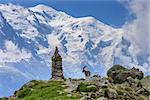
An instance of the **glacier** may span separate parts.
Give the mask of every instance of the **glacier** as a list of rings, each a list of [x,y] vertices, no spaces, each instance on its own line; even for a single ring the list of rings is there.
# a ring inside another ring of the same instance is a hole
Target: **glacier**
[[[130,40],[125,34],[123,28],[114,28],[99,21],[93,17],[88,17],[76,18],[69,15],[64,12],[58,11],[52,8],[45,5],[38,5],[34,7],[24,7],[19,5],[9,4],[0,4],[0,97],[6,97],[11,95],[25,83],[31,80],[46,80],[50,79],[51,75],[51,57],[54,51],[54,48],[57,46],[63,58],[63,62],[64,76],[67,78],[80,78],[85,76],[82,72],[82,67],[87,66],[93,74],[98,74],[102,76],[106,76],[106,72],[113,64],[120,64],[125,66],[129,68],[134,67],[138,68],[143,71],[146,75],[150,75],[150,55],[142,56],[137,55],[134,51],[136,51],[133,44]]]

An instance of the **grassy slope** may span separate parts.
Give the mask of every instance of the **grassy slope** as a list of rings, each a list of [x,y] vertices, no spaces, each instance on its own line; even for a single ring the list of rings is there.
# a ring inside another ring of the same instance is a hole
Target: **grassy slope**
[[[23,86],[20,90],[16,92],[16,96],[17,96],[16,100],[75,100],[79,99],[79,96],[76,94],[75,93],[73,94],[65,92],[65,91],[63,90],[67,88],[64,83],[64,81],[46,81],[48,82],[40,81],[33,81],[31,82],[27,85]]]

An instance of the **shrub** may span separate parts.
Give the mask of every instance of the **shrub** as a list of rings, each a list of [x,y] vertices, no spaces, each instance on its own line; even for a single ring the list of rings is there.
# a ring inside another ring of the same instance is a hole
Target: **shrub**
[[[144,98],[140,96],[140,97],[137,98],[137,100],[144,100]]]
[[[77,91],[82,92],[96,92],[98,90],[97,86],[93,84],[88,84],[82,83],[78,85],[77,90]]]
[[[119,95],[123,95],[124,91],[119,89],[116,89],[116,90],[118,94]]]
[[[104,89],[108,88],[108,86],[106,85],[102,85],[101,88]]]
[[[17,95],[17,97],[22,98],[23,98],[31,93],[31,91],[28,87],[27,89],[24,89],[16,93]]]
[[[103,89],[104,93],[104,97],[108,97],[108,93],[109,89],[105,88],[107,89]]]
[[[132,88],[130,87],[125,87],[125,90],[128,91],[132,91]]]

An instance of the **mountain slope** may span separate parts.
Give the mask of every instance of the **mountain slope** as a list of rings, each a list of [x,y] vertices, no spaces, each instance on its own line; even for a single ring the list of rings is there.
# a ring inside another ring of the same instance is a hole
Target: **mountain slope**
[[[35,79],[48,80],[50,77],[51,69],[50,71],[51,62],[51,58],[54,49],[57,45],[63,58],[63,65],[64,73],[65,77],[79,78],[84,76],[81,70],[83,66],[88,66],[92,73],[99,74],[104,76],[106,74],[106,70],[114,64],[121,64],[130,67],[134,66],[139,68],[146,74],[150,74],[150,69],[148,66],[150,65],[149,61],[140,63],[138,59],[138,55],[135,54],[133,45],[128,38],[126,38],[122,29],[116,29],[101,22],[92,17],[75,18],[63,12],[57,11],[50,7],[43,5],[38,5],[34,7],[28,8],[17,5],[9,4],[0,4],[0,56],[0,85],[3,89],[0,90],[0,97],[4,96],[8,96],[12,94],[17,89],[21,87],[27,81]],[[143,68],[142,65],[147,65]],[[148,59],[148,55],[147,57],[143,59]]]
[[[79,94],[73,93],[69,93],[66,91],[64,90],[68,87],[67,86],[64,81],[38,81],[32,80],[34,81],[29,82],[23,86],[21,90],[16,91],[17,98],[15,99],[18,100],[22,99],[25,100],[31,100],[35,99],[33,100],[42,99],[47,99],[56,100],[61,99],[66,100],[70,99],[68,100],[75,100],[79,99],[80,95],[79,97]]]

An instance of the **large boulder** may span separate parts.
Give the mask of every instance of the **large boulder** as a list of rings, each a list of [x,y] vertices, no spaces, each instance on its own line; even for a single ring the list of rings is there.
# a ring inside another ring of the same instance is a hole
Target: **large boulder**
[[[132,77],[133,79],[137,78],[138,79],[142,79],[144,75],[142,71],[138,71],[140,70],[133,67],[132,69],[128,69],[120,65],[114,65],[113,67],[108,70],[107,75],[108,77],[112,78],[114,83],[119,83],[120,84],[126,81],[127,81],[128,76],[129,77]]]

